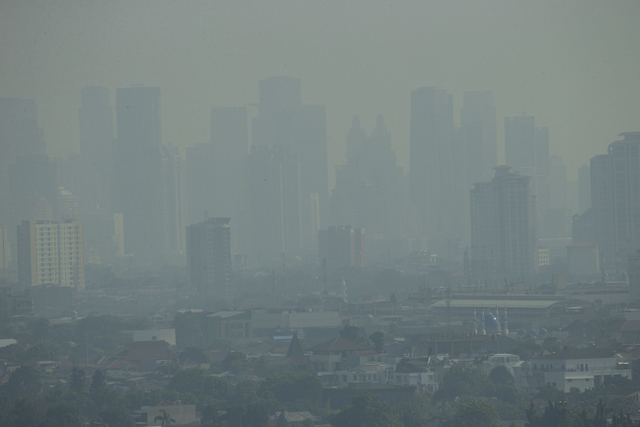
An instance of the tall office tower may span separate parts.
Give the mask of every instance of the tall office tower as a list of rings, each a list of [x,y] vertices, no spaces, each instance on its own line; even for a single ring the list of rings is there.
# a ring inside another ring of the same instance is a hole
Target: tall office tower
[[[80,217],[86,226],[85,241],[87,249],[106,258],[114,255],[112,243],[113,235],[113,214],[116,208],[115,179],[113,170],[114,164],[113,113],[109,98],[109,90],[103,87],[91,86],[82,88],[80,95],[81,101],[79,111],[80,158],[75,160],[75,164],[80,166],[73,176],[64,183],[66,188],[78,196]],[[61,172],[69,173],[73,167],[68,164],[60,166]]]
[[[398,218],[404,212],[399,202],[398,173],[395,153],[391,148],[391,137],[384,123],[383,116],[379,115],[370,136],[361,128],[358,116],[353,117],[352,126],[347,136],[347,164],[336,168],[336,185],[331,196],[331,224],[350,224],[355,227],[368,229],[368,234],[389,237],[399,235]]]
[[[0,276],[4,275],[10,267],[11,257],[11,248],[9,234],[9,227],[4,225],[0,224]]]
[[[535,120],[533,116],[527,116],[524,115],[515,117],[505,117],[505,148],[506,164],[512,165],[515,172],[526,174],[534,177],[535,171],[536,148],[535,141]]]
[[[534,133],[535,155],[535,172],[536,176],[545,176],[549,175],[550,160],[549,159],[549,135],[547,127],[535,127]]]
[[[624,138],[609,144],[607,155],[598,155],[591,159],[591,199],[594,212],[594,219],[599,237],[598,241],[600,252],[608,266],[623,267],[626,263],[628,257],[640,248],[640,132],[627,132],[619,134]]]
[[[33,156],[42,156],[46,159],[46,150],[43,135],[37,124],[36,101],[32,99],[0,98],[0,201],[0,222],[8,225],[19,223],[22,218],[33,218],[33,206],[25,206],[26,202],[35,198],[33,183],[40,174],[39,168],[31,169]],[[29,165],[30,172],[37,175],[33,177],[26,176],[16,164],[22,156],[21,168]],[[41,198],[51,194],[40,194]],[[49,170],[41,173],[46,174]]]
[[[5,98],[0,98],[0,164],[3,165],[15,163],[18,156],[42,155],[46,155],[46,149],[43,137],[41,132],[37,125],[37,116],[35,100],[31,99]]]
[[[211,140],[213,159],[213,170],[214,178],[213,187],[215,199],[215,204],[210,212],[213,217],[231,217],[231,227],[239,231],[243,226],[242,222],[243,216],[244,176],[245,163],[249,145],[247,112],[245,107],[217,107],[212,109],[211,118]],[[239,244],[236,232],[232,237],[232,248],[237,248]]]
[[[49,160],[46,155],[26,155],[17,157],[13,181],[17,184],[14,188],[14,200],[16,212],[21,218],[27,218],[35,220],[51,220],[58,215],[58,193],[56,164]]]
[[[180,153],[177,147],[169,146],[161,146],[162,158],[162,185],[164,221],[164,251],[182,254],[186,251],[186,244],[185,227],[189,224],[187,202],[186,164],[185,160]]]
[[[303,105],[301,99],[301,86],[300,79],[288,77],[272,77],[259,81],[259,92],[258,117],[252,119],[252,145],[289,145],[300,162],[300,190],[302,197],[306,198],[311,194],[318,194],[320,205],[320,222],[324,225],[328,220],[328,169],[325,107],[321,105]],[[302,220],[306,227],[313,215],[304,204],[302,213]]]
[[[361,228],[353,228],[350,226],[332,226],[325,230],[320,230],[318,239],[319,243],[319,255],[322,262],[326,262],[327,271],[332,272],[339,268],[350,267],[366,267],[365,230]]]
[[[500,166],[495,168],[495,178],[489,183],[478,183],[471,191],[471,232],[473,252],[490,258],[498,281],[505,279],[512,281],[529,280],[537,271],[537,252],[535,196],[531,195],[529,188],[530,177],[510,172],[510,166]]]
[[[578,170],[578,180],[579,202],[579,211],[580,215],[584,214],[591,206],[591,183],[590,168],[587,164],[581,166]]]
[[[23,221],[21,225],[17,225],[18,247],[18,280],[24,292],[34,286],[49,285],[68,287],[83,288],[85,284],[84,270],[83,225],[76,220],[70,219],[59,223],[51,221]]]
[[[465,146],[465,151],[467,162],[468,183],[473,184],[477,182],[486,181],[492,178],[491,171],[497,164],[497,131],[496,110],[491,91],[465,91],[463,97],[463,105],[461,111],[461,125]]]
[[[187,259],[190,283],[203,296],[210,296],[221,299],[228,300],[231,275],[231,253],[230,218],[210,218],[202,222],[187,227]]]
[[[421,235],[427,237],[430,250],[440,251],[447,247],[447,239],[459,233],[449,215],[453,209],[452,194],[452,175],[458,171],[451,170],[452,158],[451,142],[453,129],[453,116],[452,97],[444,89],[426,87],[412,91],[411,100],[410,144],[410,189],[412,202],[419,216],[422,229]]]
[[[300,164],[297,157],[288,146],[267,147],[254,145],[247,159],[247,172],[246,176],[248,225],[247,236],[248,253],[251,263],[260,266],[269,266],[280,260],[283,252],[287,257],[295,256],[300,252],[303,238],[300,206],[302,198],[300,188]]]
[[[640,299],[640,251],[637,251],[629,256],[628,265],[628,275],[629,293],[632,301],[636,301]]]
[[[154,87],[133,86],[133,87],[116,89],[117,140],[114,161],[114,169],[117,179],[117,191],[119,202],[116,211],[124,214],[124,224],[125,248],[129,254],[148,255],[164,250],[164,213],[162,203],[162,176],[160,110],[160,88]]]
[[[214,212],[216,203],[215,184],[215,174],[213,166],[214,161],[213,146],[209,143],[200,143],[186,149],[187,175],[187,184],[188,192],[192,195],[188,199],[188,211],[192,221],[209,218],[210,213]]]

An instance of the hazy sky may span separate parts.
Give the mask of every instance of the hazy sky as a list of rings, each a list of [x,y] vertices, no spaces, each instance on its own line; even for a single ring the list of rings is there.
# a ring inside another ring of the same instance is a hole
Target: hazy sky
[[[78,111],[81,86],[94,85],[109,87],[115,106],[115,89],[137,83],[161,87],[163,142],[186,146],[209,140],[210,110],[212,106],[248,105],[257,102],[259,79],[280,74],[302,78],[303,103],[326,105],[331,183],[335,165],[345,160],[345,136],[356,113],[369,132],[378,113],[383,114],[402,167],[408,167],[410,92],[419,86],[440,86],[453,93],[457,122],[464,90],[492,90],[498,111],[499,153],[503,153],[503,117],[524,112],[535,115],[537,125],[550,127],[550,152],[565,157],[570,179],[576,179],[576,168],[598,154],[623,131],[640,130],[640,1],[426,1],[410,2],[362,1],[226,1],[222,2],[150,1],[56,1],[36,2],[9,0],[0,2],[0,97],[36,98],[39,119],[50,153],[56,156],[78,145]]]

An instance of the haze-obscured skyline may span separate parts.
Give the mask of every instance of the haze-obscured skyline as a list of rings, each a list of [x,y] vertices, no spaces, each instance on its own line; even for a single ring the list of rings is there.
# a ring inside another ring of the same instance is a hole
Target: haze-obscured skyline
[[[109,87],[114,105],[115,88],[137,83],[162,87],[162,141],[186,147],[209,140],[211,106],[253,105],[258,99],[258,80],[269,76],[286,75],[302,78],[303,103],[326,105],[330,185],[332,189],[334,165],[345,162],[345,138],[353,115],[360,115],[364,129],[372,129],[377,114],[383,114],[400,165],[408,169],[410,91],[422,86],[444,87],[453,96],[457,123],[464,90],[492,90],[497,108],[499,163],[504,162],[504,117],[524,113],[536,116],[536,125],[549,127],[550,152],[565,158],[570,180],[576,178],[578,167],[603,150],[620,132],[636,130],[640,107],[640,59],[637,53],[640,39],[634,27],[640,14],[640,2],[589,3],[569,2],[333,2],[95,2],[60,2],[13,2],[0,5],[0,97],[35,98],[49,153],[56,156],[78,147],[78,111],[81,87],[92,85]]]

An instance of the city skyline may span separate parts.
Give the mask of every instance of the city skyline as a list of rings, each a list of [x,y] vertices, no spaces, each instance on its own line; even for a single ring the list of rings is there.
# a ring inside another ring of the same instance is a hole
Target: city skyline
[[[633,129],[634,111],[640,110],[637,82],[638,57],[632,54],[639,38],[630,29],[640,6],[632,2],[610,5],[565,3],[549,5],[515,2],[431,4],[390,6],[382,3],[310,4],[301,9],[244,3],[178,6],[174,3],[101,4],[86,9],[71,1],[26,6],[5,3],[2,25],[4,63],[0,67],[0,96],[37,100],[39,124],[43,129],[50,156],[59,156],[78,148],[77,115],[79,101],[75,95],[83,86],[101,85],[111,89],[111,105],[115,106],[115,89],[135,83],[162,87],[164,111],[163,134],[167,143],[184,147],[209,141],[209,110],[215,106],[251,105],[257,102],[257,81],[270,76],[289,75],[303,80],[302,103],[326,105],[330,188],[334,181],[334,165],[344,164],[343,132],[354,114],[363,117],[363,128],[371,128],[381,113],[394,140],[399,166],[407,169],[409,158],[408,96],[417,86],[441,86],[454,96],[454,105],[462,105],[463,91],[492,91],[498,119],[525,112],[536,117],[536,123],[549,129],[552,153],[566,158],[570,180],[577,180],[577,170],[623,129]],[[371,20],[387,26],[401,19],[406,24],[387,40],[372,32]],[[158,31],[176,19],[190,29],[181,35],[172,30]],[[498,164],[504,163],[504,133],[498,125]],[[312,37],[330,28],[333,36],[323,43]],[[115,32],[105,23],[117,18],[124,31]],[[212,29],[202,27],[207,18],[219,23]],[[332,64],[343,61],[338,77]],[[193,37],[211,42],[196,46]],[[296,21],[307,23],[303,30],[292,24]],[[212,60],[217,64],[212,73],[207,72]],[[257,116],[257,109],[249,108],[249,117]],[[461,123],[458,110],[454,111],[455,123]],[[156,67],[161,62],[171,62],[170,67]],[[494,45],[490,52],[478,46]],[[388,65],[371,68],[375,61]],[[579,146],[578,156],[568,156]],[[300,37],[282,38],[292,32]],[[604,83],[594,87],[596,78]]]

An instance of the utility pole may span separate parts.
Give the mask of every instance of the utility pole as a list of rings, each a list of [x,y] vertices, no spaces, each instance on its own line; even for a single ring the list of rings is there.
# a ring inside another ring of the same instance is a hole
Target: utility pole
[[[451,332],[451,298],[451,289],[450,284],[447,288],[446,292],[446,296],[447,316],[448,332]]]

